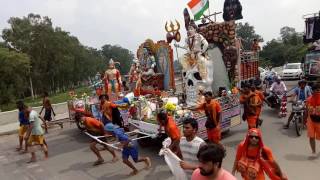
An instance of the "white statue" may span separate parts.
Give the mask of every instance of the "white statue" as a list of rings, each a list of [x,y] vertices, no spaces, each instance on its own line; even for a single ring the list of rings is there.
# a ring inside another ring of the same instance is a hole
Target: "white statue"
[[[186,53],[181,61],[182,66],[184,71],[187,71],[191,69],[195,66],[197,66],[198,70],[203,81],[206,81],[207,77],[207,72],[206,63],[207,59],[204,54],[206,53],[208,47],[208,43],[206,39],[200,34],[196,32],[196,28],[194,26],[190,25],[189,24],[188,31],[188,36],[185,41],[186,42],[185,46],[182,47],[178,45],[174,45],[176,46],[187,50],[187,53]]]

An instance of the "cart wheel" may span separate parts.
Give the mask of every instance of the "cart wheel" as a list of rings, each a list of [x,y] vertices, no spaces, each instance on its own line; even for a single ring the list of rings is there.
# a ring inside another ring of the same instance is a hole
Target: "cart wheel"
[[[79,130],[84,131],[86,129],[84,124],[80,121],[77,121],[76,124]]]

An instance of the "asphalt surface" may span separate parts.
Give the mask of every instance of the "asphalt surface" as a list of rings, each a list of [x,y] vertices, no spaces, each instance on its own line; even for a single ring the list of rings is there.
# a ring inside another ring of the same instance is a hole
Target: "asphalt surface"
[[[172,180],[174,179],[168,167],[165,163],[162,157],[158,156],[159,148],[154,146],[145,148],[140,147],[140,156],[150,156],[152,163],[152,168],[148,170],[141,170],[136,176],[128,177],[127,175],[131,170],[120,161],[111,164],[111,155],[107,152],[102,153],[107,163],[96,167],[92,165],[96,158],[88,147],[90,140],[87,136],[79,131],[74,124],[66,123],[63,129],[58,128],[50,129],[48,134],[45,135],[49,148],[49,159],[44,160],[41,152],[37,152],[38,162],[31,164],[25,163],[30,159],[30,154],[20,154],[14,151],[18,142],[17,135],[0,136],[0,179],[7,180],[19,180],[34,179],[39,180],[46,179],[75,179],[79,180],[104,179],[125,179],[136,180],[140,179],[151,180]],[[282,129],[282,125],[286,120],[286,118],[279,119],[275,111],[265,106],[262,115],[263,123],[262,128],[264,144],[272,149],[276,160],[280,165],[283,170],[288,176],[290,180],[318,180],[320,176],[320,153],[317,158],[310,158],[311,152],[305,130],[301,137],[297,137],[293,125],[287,130]],[[229,133],[224,136],[222,142],[225,146],[227,151],[227,155],[223,163],[224,168],[231,171],[235,155],[235,151],[237,146],[244,137],[247,129],[247,125],[244,121],[241,125],[231,129]],[[287,84],[291,87],[297,82],[290,80]],[[142,163],[137,165],[138,169],[142,169],[144,164]],[[318,141],[317,149],[320,148]],[[240,179],[239,173],[237,176]]]

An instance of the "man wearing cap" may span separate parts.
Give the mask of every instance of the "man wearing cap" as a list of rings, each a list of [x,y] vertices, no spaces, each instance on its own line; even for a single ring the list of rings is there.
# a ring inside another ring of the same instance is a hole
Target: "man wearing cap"
[[[145,167],[147,170],[150,166],[151,168],[151,162],[149,157],[139,157],[138,152],[138,150],[136,142],[131,141],[126,133],[124,132],[123,128],[120,128],[115,125],[111,124],[113,123],[109,123],[104,127],[105,131],[111,133],[119,140],[120,144],[120,148],[122,148],[122,155],[123,163],[130,167],[133,171],[128,175],[135,175],[139,172],[138,171],[134,165],[129,161],[129,157],[131,156],[131,157],[135,163],[144,162],[146,166]]]
[[[76,120],[79,120],[85,125],[86,129],[91,135],[96,136],[103,136],[106,134],[104,128],[104,126],[102,122],[94,118],[88,117],[83,116],[81,113],[77,113],[75,117]],[[94,140],[92,140],[92,142],[90,144],[90,148],[93,153],[97,156],[98,160],[94,162],[93,166],[99,165],[104,163],[104,159],[102,157],[100,153],[100,151],[105,150],[109,151],[113,157],[112,162],[116,162],[118,159],[114,151],[114,150],[103,144],[101,144],[103,147],[103,149],[98,149],[97,146],[98,142]],[[101,139],[104,141],[107,139]]]

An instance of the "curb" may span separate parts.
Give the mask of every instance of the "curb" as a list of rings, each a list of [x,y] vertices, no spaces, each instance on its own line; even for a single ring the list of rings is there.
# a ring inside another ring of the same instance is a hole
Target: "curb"
[[[18,129],[14,129],[16,130],[12,130],[4,132],[0,132],[0,137],[3,136],[9,135],[16,134],[18,133]]]

